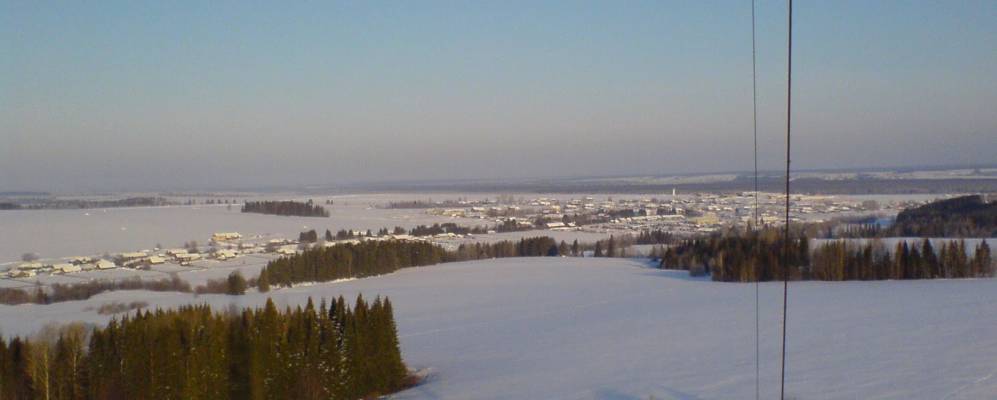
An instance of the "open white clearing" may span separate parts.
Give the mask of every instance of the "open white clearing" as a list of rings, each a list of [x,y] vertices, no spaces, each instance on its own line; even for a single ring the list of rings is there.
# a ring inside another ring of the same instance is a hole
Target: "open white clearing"
[[[381,277],[279,290],[269,293],[278,304],[298,304],[311,297],[389,295],[394,303],[405,360],[410,367],[432,371],[424,384],[392,397],[403,399],[713,399],[754,398],[755,388],[755,285],[718,283],[687,278],[682,272],[658,271],[636,261],[617,259],[533,258],[478,261],[409,269]],[[976,399],[997,397],[997,279],[886,282],[790,283],[787,397],[799,399]],[[26,334],[52,321],[107,321],[92,309],[107,302],[141,300],[160,306],[206,301],[218,307],[260,305],[267,296],[255,293],[237,297],[218,295],[196,297],[176,293],[114,292],[83,301],[48,305],[0,306],[0,328],[6,334]],[[778,397],[781,283],[761,284],[761,397]]]

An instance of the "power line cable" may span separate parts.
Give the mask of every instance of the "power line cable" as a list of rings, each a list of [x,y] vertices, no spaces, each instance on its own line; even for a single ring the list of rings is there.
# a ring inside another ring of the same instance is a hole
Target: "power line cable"
[[[753,113],[754,181],[754,200],[753,217],[754,230],[758,230],[758,156],[757,133],[757,85],[756,56],[756,35],[755,0],[751,0],[751,7],[752,68],[752,96]],[[759,299],[760,275],[759,273],[760,265],[755,262],[755,362],[755,373],[756,377],[755,388],[755,399],[759,400],[760,396],[760,332]]]
[[[786,344],[788,297],[789,265],[790,216],[790,190],[791,120],[791,114],[792,50],[792,0],[788,0],[787,24],[788,28],[787,43],[787,93],[786,134],[786,164],[785,187],[785,231],[783,255],[783,277],[784,289],[782,322],[782,350],[781,355],[782,361],[780,387],[780,399],[785,399]]]

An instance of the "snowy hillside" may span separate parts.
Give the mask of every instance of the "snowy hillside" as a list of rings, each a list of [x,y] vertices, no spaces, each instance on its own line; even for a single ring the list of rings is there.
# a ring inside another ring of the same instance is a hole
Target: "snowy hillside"
[[[394,396],[400,399],[711,399],[754,398],[755,284],[732,284],[689,279],[684,273],[651,269],[636,261],[617,259],[533,258],[479,261],[409,269],[381,277],[285,289],[270,293],[278,304],[296,304],[312,297],[389,295],[394,303],[405,360],[410,367],[430,370],[427,383]],[[997,280],[792,283],[790,287],[789,343],[787,393],[796,399],[976,399],[997,397]],[[107,302],[141,300],[160,306],[206,301],[216,306],[262,304],[266,296],[254,293],[238,297],[215,295],[198,297],[176,293],[119,292],[100,295],[86,301],[48,305],[0,306],[0,329],[5,334],[27,334],[53,321],[107,321],[93,310]],[[778,396],[781,283],[762,284],[761,397]]]

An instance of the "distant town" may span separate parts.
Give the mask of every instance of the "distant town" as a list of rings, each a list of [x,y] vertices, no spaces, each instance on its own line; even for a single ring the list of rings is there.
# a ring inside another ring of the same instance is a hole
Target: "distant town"
[[[775,193],[742,192],[731,194],[701,193],[680,194],[674,191],[656,196],[543,196],[533,197],[502,195],[479,199],[389,201],[372,207],[409,211],[446,219],[464,221],[466,226],[450,223],[421,226],[410,229],[386,227],[377,231],[367,230],[341,229],[337,232],[304,232],[297,238],[264,236],[257,233],[216,232],[201,245],[194,239],[174,248],[152,248],[111,254],[75,256],[43,260],[26,253],[19,264],[13,264],[3,273],[5,278],[22,280],[40,275],[74,274],[117,269],[156,270],[162,265],[195,268],[209,268],[233,264],[233,260],[249,255],[257,255],[265,260],[295,254],[311,247],[376,240],[426,241],[454,249],[469,238],[488,242],[490,235],[506,232],[527,232],[532,235],[547,232],[572,232],[605,235],[623,235],[654,231],[665,231],[679,238],[717,231],[725,227],[751,224],[756,218],[755,202],[757,197],[757,218],[763,226],[781,224],[785,196]],[[925,202],[901,197],[877,200],[866,197],[794,195],[792,199],[791,221],[816,223],[834,220],[873,222],[880,218],[890,218],[901,210]],[[304,202],[282,201],[284,206],[319,207],[310,200]],[[239,205],[236,201],[227,199],[223,202],[211,200],[202,203]],[[473,226],[465,221],[481,221]],[[334,200],[323,200],[328,207]]]

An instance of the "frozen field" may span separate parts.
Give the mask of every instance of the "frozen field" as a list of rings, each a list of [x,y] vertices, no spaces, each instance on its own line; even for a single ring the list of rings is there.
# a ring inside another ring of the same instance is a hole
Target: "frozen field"
[[[279,290],[270,294],[278,304],[299,304],[309,297],[390,295],[395,305],[403,351],[408,366],[432,371],[426,383],[393,397],[401,399],[725,399],[754,397],[754,285],[719,283],[690,279],[682,273],[650,269],[636,261],[620,259],[536,258],[492,260],[409,269],[381,277]],[[792,283],[790,289],[787,392],[793,399],[979,399],[997,396],[997,280],[818,283]],[[140,300],[164,307],[205,300],[218,307],[260,305],[266,297],[257,293],[234,297],[222,295],[200,296],[173,293],[115,292],[84,301],[49,305],[0,306],[0,325],[5,334],[27,334],[52,321],[104,322],[108,318],[91,311],[105,302]],[[761,394],[764,399],[778,396],[781,283],[762,284]]]
[[[369,208],[366,203],[353,202],[329,207],[330,218],[292,217],[242,213],[237,205],[230,209],[223,205],[125,208],[70,210],[30,210],[0,211],[0,259],[0,263],[20,260],[21,255],[28,252],[38,253],[42,258],[52,258],[151,249],[157,244],[167,247],[178,247],[191,239],[205,245],[213,232],[237,231],[247,235],[264,235],[291,238],[296,238],[301,231],[315,228],[321,234],[326,228],[334,232],[340,229],[376,229],[400,226],[407,228],[438,222],[455,222],[466,225],[482,224],[482,220],[466,220],[428,215],[422,210],[396,210]]]

